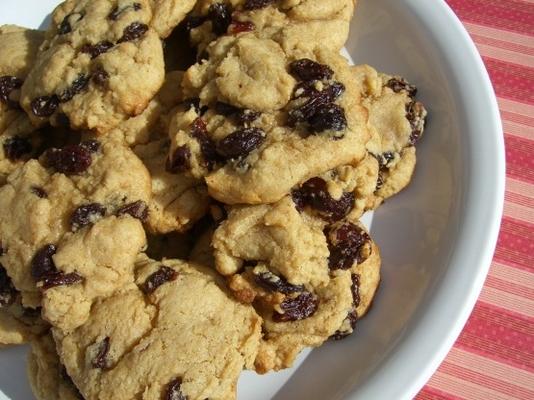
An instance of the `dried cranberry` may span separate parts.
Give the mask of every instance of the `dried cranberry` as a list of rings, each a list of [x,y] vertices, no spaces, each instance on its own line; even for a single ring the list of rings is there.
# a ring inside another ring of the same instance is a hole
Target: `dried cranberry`
[[[138,200],[138,201],[125,205],[121,207],[117,210],[117,216],[124,215],[129,215],[134,218],[138,219],[142,222],[146,222],[148,215],[148,206],[143,200]]]
[[[91,151],[81,145],[68,145],[60,149],[50,149],[46,154],[46,158],[49,166],[54,168],[59,172],[69,175],[84,173],[90,167],[92,160]]]
[[[275,2],[275,0],[246,0],[244,5],[244,9],[247,10],[252,10],[264,8],[271,4]]]
[[[327,80],[333,78],[333,70],[328,66],[306,58],[295,61],[290,64],[290,73],[299,79],[304,81],[321,80]]]
[[[149,29],[147,25],[139,22],[134,22],[126,27],[123,32],[123,36],[119,39],[117,43],[121,43],[135,40],[141,38]]]
[[[255,282],[260,286],[267,290],[279,292],[283,294],[288,294],[302,292],[306,289],[301,285],[293,285],[288,283],[285,279],[274,274],[270,272],[259,273],[255,278]]]
[[[38,281],[41,280],[48,275],[53,274],[57,272],[57,270],[52,257],[56,252],[56,247],[52,244],[48,244],[41,248],[34,256],[31,263],[31,274],[34,279]]]
[[[107,41],[102,41],[94,45],[87,44],[83,46],[82,45],[81,52],[84,53],[89,54],[92,59],[93,59],[104,53],[108,51],[114,46],[111,42]]]
[[[1,263],[0,265],[0,308],[5,307],[11,305],[15,301],[17,293],[16,289],[13,285],[11,280]]]
[[[46,191],[42,188],[37,186],[32,186],[30,190],[34,194],[38,197],[43,199],[48,197],[48,195]]]
[[[229,32],[234,35],[245,32],[250,32],[255,30],[255,26],[253,22],[247,21],[233,21],[230,26],[229,28]]]
[[[167,385],[164,400],[186,400],[189,398],[181,392],[181,388],[182,380],[181,378],[177,378],[173,380]]]
[[[264,131],[258,128],[244,128],[234,132],[218,142],[216,149],[218,154],[227,159],[231,159],[244,158],[261,145],[265,139],[265,135]]]
[[[406,81],[402,78],[391,78],[386,84],[386,86],[393,90],[396,94],[402,91],[406,91],[411,98],[415,97],[417,93],[417,89],[415,86],[411,85]]]
[[[103,68],[97,68],[96,71],[92,73],[91,78],[93,82],[97,85],[105,88],[108,83],[110,76]]]
[[[284,312],[283,314],[276,312],[272,315],[275,322],[284,322],[295,321],[305,319],[313,315],[316,311],[318,307],[318,299],[312,294],[308,292],[304,292],[293,298],[288,298],[279,305]]]
[[[171,156],[167,159],[166,166],[166,171],[174,174],[187,171],[190,167],[190,163],[191,153],[189,148],[186,144],[178,147]]]
[[[109,367],[109,363],[107,359],[110,348],[110,337],[106,337],[98,344],[98,351],[91,364],[93,368],[105,370]]]
[[[52,115],[57,109],[60,101],[57,95],[53,95],[51,96],[41,96],[34,99],[31,103],[31,107],[33,114],[39,117],[48,117]]]
[[[101,146],[99,141],[98,140],[90,139],[92,140],[87,140],[80,143],[80,147],[81,146],[86,149],[92,153],[95,153],[99,151],[100,147]]]
[[[10,98],[11,93],[15,90],[20,88],[23,84],[22,80],[16,77],[12,76],[0,76],[0,101],[6,104],[12,108],[20,108],[18,102],[14,101]]]
[[[339,200],[335,200],[328,191],[328,187],[326,181],[321,178],[317,177],[309,180],[303,184],[300,188],[293,191],[292,196],[298,210],[302,211],[306,205],[320,212],[322,217],[332,222],[337,221],[342,219],[350,212],[354,205],[355,198],[354,193],[350,192],[343,193]]]
[[[197,118],[193,123],[191,129],[191,136],[197,140],[200,145],[202,155],[204,159],[204,165],[208,170],[212,170],[217,162],[220,158],[217,153],[214,143],[208,135],[207,128],[205,122],[201,118]]]
[[[148,277],[143,285],[142,289],[145,294],[149,294],[153,293],[156,289],[165,283],[170,281],[174,281],[177,278],[178,274],[175,270],[166,266],[162,266],[159,270],[155,272]]]
[[[355,262],[361,263],[364,260],[362,252],[364,245],[370,241],[370,236],[362,229],[353,223],[347,222],[330,231],[327,236],[328,240],[328,247],[330,252],[329,261],[329,266],[332,270],[341,269],[345,270],[351,268]]]
[[[68,273],[58,272],[45,276],[42,280],[42,289],[45,290],[55,287],[60,286],[68,286],[80,283],[84,281],[84,278],[76,272]]]
[[[71,22],[77,22],[83,19],[85,14],[81,13],[75,13],[77,12],[66,15],[58,28],[58,33],[61,35],[66,34],[71,32],[72,30]]]
[[[142,5],[138,3],[133,3],[132,5],[128,5],[122,8],[119,8],[118,6],[114,8],[107,18],[114,21],[118,19],[120,15],[127,11],[129,9],[133,9],[134,11],[138,11],[142,9]]]
[[[58,97],[60,102],[67,102],[71,100],[74,96],[82,91],[88,85],[89,81],[89,77],[81,73],[72,83],[70,87],[64,90]]]
[[[12,161],[20,160],[22,158],[26,155],[32,152],[33,149],[31,143],[25,138],[17,136],[13,136],[6,139],[3,144],[3,147],[6,158]]]
[[[410,144],[413,145],[419,140],[423,133],[425,126],[425,120],[427,113],[422,103],[413,101],[406,106],[406,117],[410,123],[411,128],[412,132],[410,136]]]
[[[79,207],[74,211],[71,217],[71,228],[73,232],[85,226],[93,224],[99,219],[106,215],[106,208],[102,205],[98,203],[90,203]]]
[[[308,121],[313,131],[317,133],[329,130],[334,131],[342,131],[346,129],[347,125],[347,121],[345,116],[345,112],[343,108],[334,103],[329,103],[319,107],[314,114]]]
[[[232,20],[231,17],[231,12],[230,7],[223,3],[213,3],[209,8],[208,13],[208,17],[212,23],[212,31],[217,35],[225,35]]]

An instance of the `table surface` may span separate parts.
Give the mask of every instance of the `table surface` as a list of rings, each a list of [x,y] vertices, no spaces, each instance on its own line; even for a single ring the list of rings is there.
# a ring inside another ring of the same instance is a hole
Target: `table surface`
[[[479,399],[486,400],[515,399],[534,400],[534,0],[446,0],[463,22],[477,46],[487,67],[497,95],[503,121],[507,163],[506,192],[503,220],[496,251],[486,283],[474,311],[455,345],[443,363],[416,399],[421,400]]]

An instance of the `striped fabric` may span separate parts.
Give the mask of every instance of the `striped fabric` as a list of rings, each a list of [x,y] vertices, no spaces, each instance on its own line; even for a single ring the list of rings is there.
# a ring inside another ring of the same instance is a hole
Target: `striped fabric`
[[[487,281],[475,309],[457,342],[444,362],[416,399],[423,400],[476,399],[487,400],[514,399],[534,400],[534,0],[448,0],[449,4],[460,18],[476,43],[488,69],[497,94],[504,126],[507,162],[507,182],[504,215],[496,252]]]

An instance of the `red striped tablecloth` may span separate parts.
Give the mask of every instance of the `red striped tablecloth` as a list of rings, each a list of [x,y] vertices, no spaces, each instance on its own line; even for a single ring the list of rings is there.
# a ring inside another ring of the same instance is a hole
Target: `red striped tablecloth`
[[[496,251],[488,278],[475,309],[457,342],[439,369],[418,396],[417,400],[466,399],[498,400],[503,399],[534,399],[534,0],[447,0],[469,31],[484,59],[496,91],[503,120],[507,162],[506,194],[503,221]]]

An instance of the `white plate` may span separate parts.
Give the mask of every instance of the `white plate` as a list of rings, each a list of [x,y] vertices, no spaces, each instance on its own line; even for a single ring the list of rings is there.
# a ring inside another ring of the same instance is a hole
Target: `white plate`
[[[414,181],[407,190],[377,211],[371,232],[383,251],[383,282],[372,311],[358,326],[357,333],[345,341],[332,343],[299,358],[300,366],[284,372],[260,377],[248,372],[244,375],[239,384],[239,400],[296,399],[318,400],[335,399],[411,399],[428,380],[456,339],[473,307],[487,273],[496,242],[504,195],[504,144],[496,99],[486,71],[474,45],[457,19],[443,0],[362,0],[354,21],[347,50],[357,63],[368,63],[386,72],[401,74],[419,87],[421,98],[430,110],[429,126],[418,152],[419,163]],[[0,351],[0,392],[0,399],[32,399],[24,372],[24,347]],[[31,27],[39,27],[56,0],[0,0],[0,23],[15,23]]]

